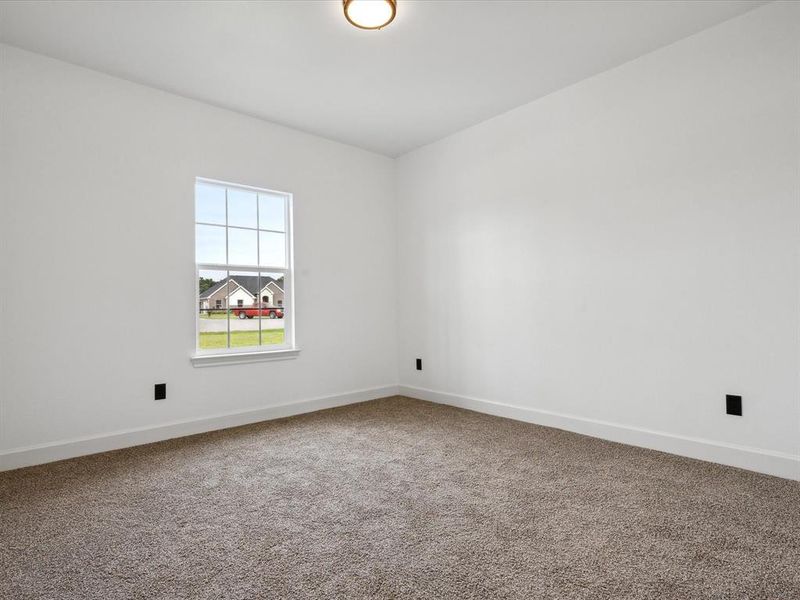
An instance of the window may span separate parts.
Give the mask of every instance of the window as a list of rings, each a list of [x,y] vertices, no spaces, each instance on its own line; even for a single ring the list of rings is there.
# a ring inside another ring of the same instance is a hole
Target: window
[[[292,290],[291,194],[197,178],[195,189],[196,275],[198,283],[198,306],[207,306],[212,300],[216,308],[237,307],[233,311],[215,312],[200,309],[196,315],[197,333],[195,364],[208,364],[199,359],[211,357],[252,355],[268,352],[273,355],[295,353]],[[286,306],[278,317],[261,306],[257,301],[266,285],[284,298]]]

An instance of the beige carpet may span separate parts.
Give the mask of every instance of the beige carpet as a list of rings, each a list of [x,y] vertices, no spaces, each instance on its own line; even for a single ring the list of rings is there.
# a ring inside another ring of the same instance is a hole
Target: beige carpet
[[[0,599],[36,599],[479,598],[689,599],[694,598],[800,599],[800,483],[615,444],[555,430],[402,398],[392,398],[317,413],[0,474]]]

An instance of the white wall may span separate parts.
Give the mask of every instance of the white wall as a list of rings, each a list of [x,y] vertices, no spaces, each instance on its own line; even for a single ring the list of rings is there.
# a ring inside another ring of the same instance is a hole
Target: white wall
[[[394,160],[0,45],[0,469],[390,393],[398,380],[413,395],[800,478],[800,334],[798,251],[800,217],[799,4],[779,3],[765,7]],[[291,361],[194,369],[188,359],[194,347],[193,184],[197,175],[295,193],[297,333],[301,357]],[[744,418],[723,415],[724,393],[744,395]],[[167,381],[168,401],[152,401],[152,384]],[[78,312],[62,298],[95,298]],[[328,396],[291,410],[282,405]],[[416,356],[424,358],[424,372],[412,370]],[[337,318],[346,288],[346,318]]]
[[[0,400],[0,456],[5,452],[10,467],[28,460],[13,458],[15,449],[310,399],[396,384],[395,257],[395,211],[393,201],[393,160],[5,46],[0,46],[0,169],[2,208],[2,288]],[[196,175],[294,192],[297,340],[302,352],[297,360],[197,369],[188,361],[195,345],[193,188]],[[153,401],[153,383],[168,382],[168,400]],[[331,289],[347,289],[347,302],[331,297]],[[92,298],[89,305],[73,306],[81,298]]]
[[[506,414],[528,415],[530,419],[572,427],[626,440],[638,431],[643,444],[693,454],[676,446],[678,440],[708,442],[730,453],[721,459],[751,467],[746,458],[731,458],[734,445],[784,462],[773,471],[800,469],[787,463],[800,452],[798,228],[800,224],[799,134],[800,3],[771,4],[399,158],[398,163],[399,282],[414,289],[414,301],[399,301],[400,381],[408,393]],[[744,395],[744,417],[724,415],[725,393]],[[414,371],[414,357],[423,357],[425,371]],[[471,398],[512,405],[498,408]]]

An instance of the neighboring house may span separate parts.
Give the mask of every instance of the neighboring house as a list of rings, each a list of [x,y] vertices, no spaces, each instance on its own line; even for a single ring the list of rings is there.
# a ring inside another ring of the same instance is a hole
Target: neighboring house
[[[262,277],[260,281],[256,275],[235,275],[224,278],[199,295],[199,307],[200,311],[217,309],[222,310],[230,307],[245,306],[251,306],[260,303],[268,307],[282,307],[284,301],[283,278],[277,280],[271,277]]]

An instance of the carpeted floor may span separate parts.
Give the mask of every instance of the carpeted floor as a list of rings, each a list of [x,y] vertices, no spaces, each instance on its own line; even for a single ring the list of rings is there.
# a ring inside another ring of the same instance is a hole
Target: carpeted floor
[[[729,598],[800,599],[800,483],[793,482],[405,398],[388,399],[0,474],[0,599],[70,599],[451,598],[656,599]]]

